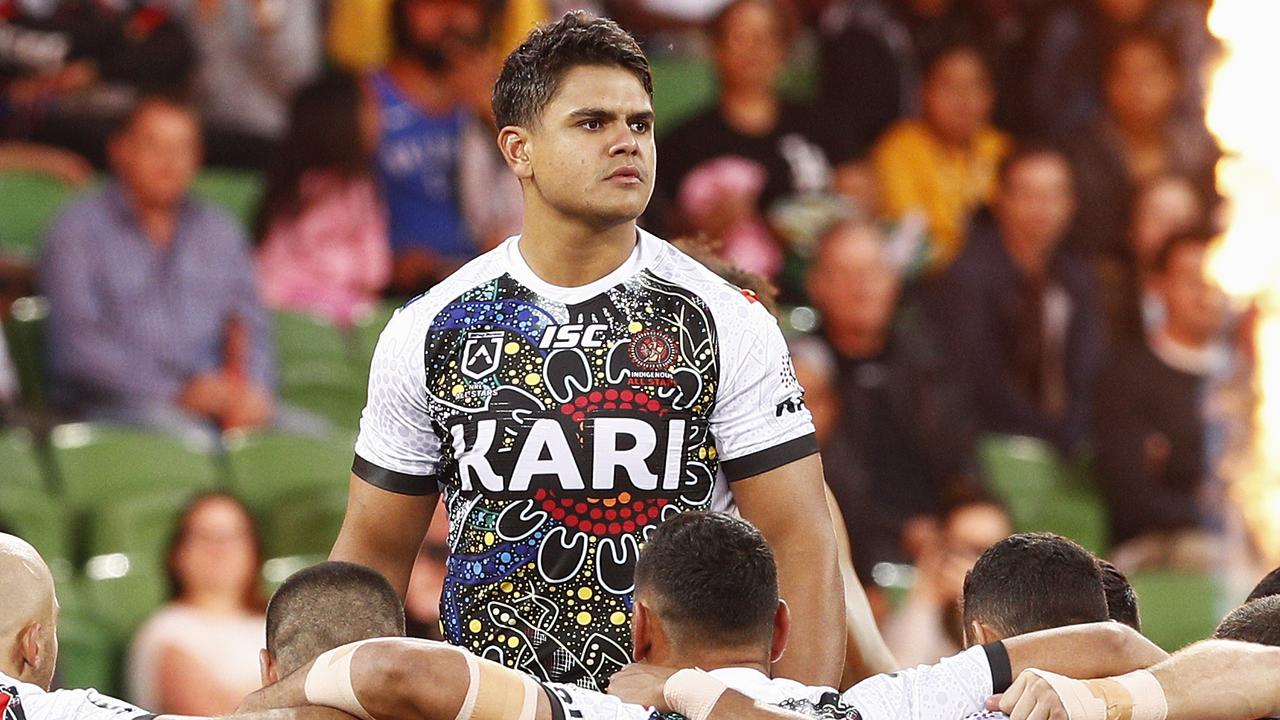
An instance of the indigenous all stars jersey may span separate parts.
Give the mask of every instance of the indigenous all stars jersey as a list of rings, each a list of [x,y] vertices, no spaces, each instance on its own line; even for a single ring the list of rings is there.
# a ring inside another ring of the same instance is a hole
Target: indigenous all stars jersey
[[[102,695],[95,690],[67,689],[48,692],[33,684],[23,683],[0,672],[0,719],[5,720],[152,720],[155,715],[122,701]]]
[[[442,626],[450,642],[541,679],[599,689],[629,658],[633,568],[640,548],[657,523],[688,509],[732,510],[731,483],[817,452],[812,424],[777,324],[761,305],[667,243],[641,230],[635,251],[623,266],[591,285],[564,289],[544,283],[525,265],[515,237],[476,260],[392,317],[378,344],[353,469],[361,478],[384,489],[409,494],[443,493],[450,521],[448,571],[441,601]]]

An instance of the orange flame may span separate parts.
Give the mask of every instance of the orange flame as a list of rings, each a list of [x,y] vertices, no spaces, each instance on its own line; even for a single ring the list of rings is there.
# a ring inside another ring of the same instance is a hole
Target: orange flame
[[[1280,93],[1273,92],[1280,63],[1280,44],[1274,32],[1280,17],[1280,4],[1271,0],[1214,0],[1209,19],[1210,30],[1222,41],[1224,53],[1213,73],[1206,122],[1226,153],[1218,168],[1219,191],[1230,201],[1228,230],[1215,246],[1209,271],[1232,297],[1257,306],[1255,404],[1251,439],[1242,459],[1224,468],[1234,498],[1266,560],[1273,565],[1280,560]]]

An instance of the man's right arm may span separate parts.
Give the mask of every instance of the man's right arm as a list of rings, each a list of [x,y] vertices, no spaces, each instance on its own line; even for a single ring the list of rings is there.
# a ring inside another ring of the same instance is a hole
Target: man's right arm
[[[406,593],[413,564],[438,502],[439,494],[405,495],[384,490],[353,474],[350,479],[347,507],[341,530],[328,559],[351,562],[370,567],[385,576],[403,600]]]
[[[1123,624],[1109,621],[1048,629],[1003,640],[1010,662],[1010,678],[1016,678],[1025,670],[1032,667],[1075,678],[1091,678],[1123,674],[1134,670],[1147,668],[1168,658],[1168,654],[1138,632]]]

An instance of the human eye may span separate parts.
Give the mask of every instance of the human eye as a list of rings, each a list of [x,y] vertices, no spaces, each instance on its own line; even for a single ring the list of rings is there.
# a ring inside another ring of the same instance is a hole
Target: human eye
[[[644,134],[648,132],[650,128],[650,124],[648,121],[638,120],[630,122],[630,126],[633,132],[640,134]]]
[[[600,130],[603,126],[603,122],[598,119],[588,119],[581,122],[580,126],[587,130],[592,131]]]

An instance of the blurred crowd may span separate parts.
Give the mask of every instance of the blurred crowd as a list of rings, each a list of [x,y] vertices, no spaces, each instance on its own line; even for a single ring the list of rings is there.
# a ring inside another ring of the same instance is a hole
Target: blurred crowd
[[[1107,504],[1113,560],[1127,571],[1148,567],[1206,568],[1215,560],[1223,510],[1215,464],[1228,418],[1211,412],[1213,394],[1240,377],[1248,361],[1248,316],[1234,311],[1207,272],[1207,246],[1220,229],[1214,170],[1220,152],[1204,125],[1205,76],[1217,49],[1206,25],[1207,0],[598,0],[586,8],[615,17],[639,37],[657,68],[658,180],[643,226],[743,271],[736,279],[776,303],[822,444],[827,479],[851,540],[854,566],[882,610],[871,576],[881,567],[912,564],[918,581],[886,628],[890,644],[903,662],[930,662],[959,648],[954,617],[963,572],[988,545],[1012,531],[1006,511],[992,498],[979,456],[980,438],[993,433],[1039,438],[1065,462],[1087,467]],[[47,330],[51,400],[70,416],[137,423],[215,443],[221,430],[270,426],[297,433],[325,433],[324,421],[277,401],[268,308],[308,312],[345,329],[369,316],[383,297],[413,297],[520,228],[520,189],[497,153],[488,95],[502,57],[534,22],[584,4],[558,0],[0,0],[0,171],[45,172],[77,186],[107,176],[61,209],[44,236],[33,275],[50,308]],[[200,169],[209,165],[260,172],[264,189],[250,228],[188,192]],[[703,71],[714,77],[710,95],[686,107],[664,104],[663,94],[687,95]],[[165,711],[204,715],[206,706],[181,698],[144,704]],[[134,657],[191,678],[168,660],[140,639]],[[183,620],[176,612],[153,620],[142,637],[152,640]],[[204,624],[202,629],[230,643],[239,630]],[[182,524],[189,543],[201,538],[194,512]],[[176,549],[169,560],[174,573],[196,561]],[[236,525],[235,503],[209,505]],[[142,675],[137,700],[159,691]],[[174,593],[218,594],[179,582]],[[443,539],[422,552],[440,563]],[[246,597],[236,588],[210,607]]]

